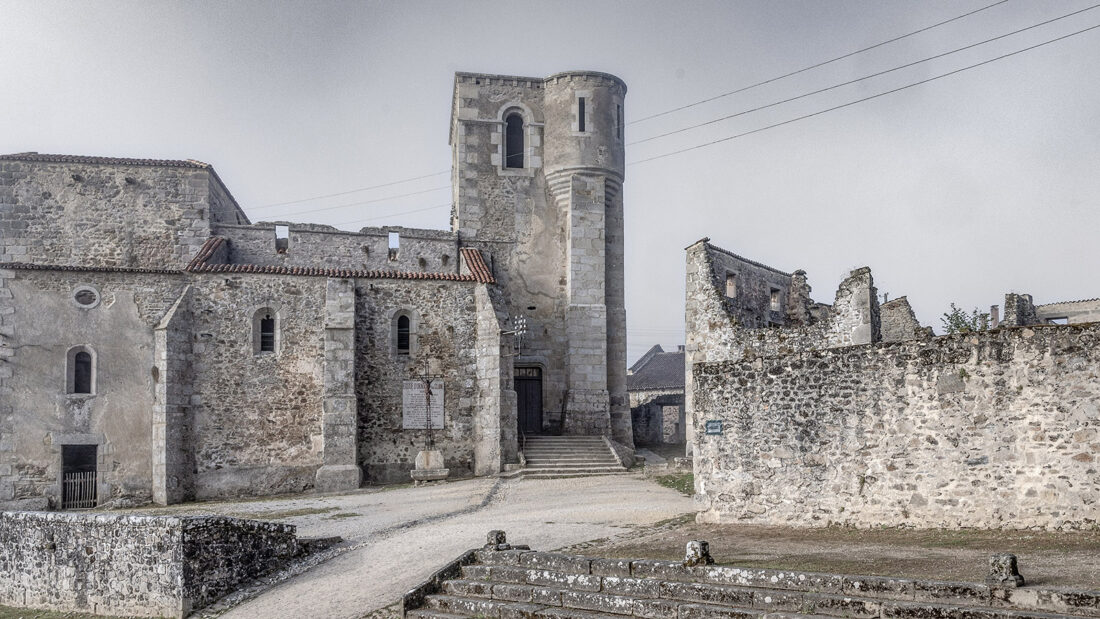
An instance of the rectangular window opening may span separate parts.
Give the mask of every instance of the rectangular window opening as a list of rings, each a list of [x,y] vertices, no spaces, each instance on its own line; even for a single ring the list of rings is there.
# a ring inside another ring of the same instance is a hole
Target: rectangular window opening
[[[400,247],[400,235],[396,232],[388,232],[388,240],[389,260],[396,260],[398,256]]]
[[[1068,317],[1058,317],[1056,318],[1051,318],[1047,319],[1048,324],[1063,325],[1069,325]]]
[[[770,309],[773,311],[780,311],[780,290],[776,289],[771,289],[770,296]]]
[[[586,132],[586,101],[585,97],[578,97],[578,132]]]
[[[736,273],[727,273],[726,278],[726,294],[727,298],[736,298],[737,294],[737,290]]]
[[[289,246],[289,227],[285,225],[275,225],[275,247],[277,253],[287,253]]]

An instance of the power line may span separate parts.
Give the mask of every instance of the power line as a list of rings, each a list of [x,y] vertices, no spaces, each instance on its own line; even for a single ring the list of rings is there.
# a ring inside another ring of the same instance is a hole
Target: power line
[[[964,18],[1008,2],[1010,0],[1001,0],[969,12],[881,42],[791,72],[688,104],[633,120],[626,124],[634,124],[680,111],[761,86],[815,69],[853,56],[915,35]]]
[[[387,201],[402,197],[418,195],[444,190],[451,190],[451,185],[418,191],[373,199],[344,204],[318,208],[279,214],[277,216],[284,216],[299,215],[332,210],[354,206],[357,206]]]
[[[849,85],[934,60],[1005,38],[1095,9],[1100,7],[1100,3],[1089,7],[1054,18],[1004,34],[915,61],[813,91],[703,122],[628,143],[627,146],[639,144],[662,138],[734,118],[801,99]]]
[[[280,206],[295,204],[320,199],[339,196],[374,189],[381,188],[437,176],[450,173],[452,171],[448,169],[440,172],[398,180],[386,183],[363,187],[345,191],[295,200],[253,207],[248,210],[257,210]]]
[[[342,221],[339,223],[334,223],[331,225],[350,225],[354,223],[362,223],[365,221],[374,221],[380,219],[385,219],[391,217],[397,217],[397,215],[402,215],[422,212],[451,206],[451,202],[448,202],[443,205],[437,205],[433,207],[425,207],[425,208],[380,215],[375,215],[375,217],[370,217],[363,219],[358,219],[351,221]]]
[[[1010,0],[1000,0],[994,3],[937,23],[825,61],[747,86],[702,100],[634,120],[624,124],[633,124],[666,115],[754,88],[817,68],[915,35],[964,18],[1005,3]],[[334,193],[251,207],[250,211],[295,204],[356,193],[405,183],[450,173],[449,169],[433,173]]]
[[[956,74],[1029,51],[1099,28],[1099,24],[1081,30],[968,66],[866,97],[787,120],[712,141],[631,162],[626,165],[633,165],[667,157],[743,137],[817,116],[911,88]]]

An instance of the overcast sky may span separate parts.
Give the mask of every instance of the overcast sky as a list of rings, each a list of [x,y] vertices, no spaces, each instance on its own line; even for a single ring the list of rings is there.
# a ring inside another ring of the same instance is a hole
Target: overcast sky
[[[351,230],[372,225],[448,228],[448,175],[275,208],[265,206],[442,172],[451,166],[447,139],[453,72],[466,71],[535,76],[582,68],[613,73],[627,81],[627,143],[743,111],[947,51],[1089,7],[1090,1],[1012,0],[955,22],[771,84],[648,120],[640,119],[806,67],[992,4],[995,0],[884,2],[801,1],[639,2],[57,2],[0,0],[0,151],[197,159],[213,164],[253,221],[279,219],[330,224]],[[921,323],[937,327],[950,302],[986,310],[1008,291],[1032,293],[1040,303],[1100,296],[1100,208],[1100,29],[958,74],[790,124],[627,167],[625,184],[628,336],[631,362],[656,342],[671,347],[683,342],[684,247],[707,235],[715,244],[783,270],[806,269],[817,300],[831,303],[838,283],[853,267],[871,266],[880,292],[908,296]],[[634,162],[774,124],[912,83],[1099,24],[1100,8],[985,45],[832,91],[628,147],[627,161]]]

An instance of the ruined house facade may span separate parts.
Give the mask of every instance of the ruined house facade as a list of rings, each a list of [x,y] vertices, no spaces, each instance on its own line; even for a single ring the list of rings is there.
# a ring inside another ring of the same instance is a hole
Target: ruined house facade
[[[1096,323],[1050,324],[1040,308],[1062,305],[1034,306],[1029,295],[1006,294],[1005,319],[993,330],[936,337],[918,322],[904,297],[880,304],[869,268],[856,269],[842,282],[831,306],[811,302],[804,272],[786,274],[713,246],[705,239],[687,248],[687,345],[688,417],[694,425],[688,436],[694,455],[697,519],[703,522],[743,522],[773,525],[818,526],[822,525],[1090,529],[1100,520],[1100,326]]]
[[[88,487],[66,486],[78,473],[93,481],[92,502],[121,505],[305,491],[333,491],[407,479],[417,452],[432,443],[454,475],[489,475],[518,460],[520,436],[547,432],[607,436],[624,454],[633,449],[626,389],[622,200],[624,83],[613,75],[569,71],[545,79],[457,73],[452,101],[453,203],[451,231],[385,227],[346,232],[325,225],[250,221],[211,166],[201,162],[23,154],[0,157],[0,505],[59,506]]]
[[[631,411],[631,420],[635,445],[650,446],[685,443],[686,425],[684,415],[684,363],[685,355],[684,346],[678,346],[675,351],[666,351],[659,345],[655,345],[628,369],[627,386]]]

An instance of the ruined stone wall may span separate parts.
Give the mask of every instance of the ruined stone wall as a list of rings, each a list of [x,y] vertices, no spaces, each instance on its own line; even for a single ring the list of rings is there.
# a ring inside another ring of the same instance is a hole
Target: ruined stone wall
[[[787,324],[787,311],[792,275],[752,261],[712,245],[706,245],[710,251],[713,285],[723,299],[726,310],[739,326],[749,328],[772,326],[781,326]],[[779,303],[774,308],[771,303],[772,290],[779,291]],[[731,274],[736,279],[732,290],[727,290],[727,279]]]
[[[359,459],[367,483],[391,483],[408,481],[417,452],[428,447],[428,430],[402,429],[402,381],[432,377],[444,380],[445,426],[432,432],[434,448],[440,450],[452,477],[470,476],[474,471],[475,415],[479,397],[477,381],[477,304],[474,283],[384,280],[359,280],[356,291],[357,392],[359,419]],[[399,355],[395,345],[395,316],[399,310],[409,312],[412,332],[410,355]]]
[[[724,423],[722,436],[694,433],[696,501],[700,521],[809,526],[816,525],[1027,528],[1095,528],[1100,481],[1095,472],[1100,454],[1100,325],[1018,328],[918,341],[845,347],[698,365],[694,369],[694,424],[717,419]]]
[[[123,506],[150,502],[152,489],[151,414],[154,408],[153,376],[155,343],[153,330],[187,284],[181,274],[130,272],[21,270],[7,270],[0,296],[10,310],[2,316],[5,336],[0,371],[4,392],[0,402],[4,412],[0,429],[0,502],[21,502],[27,507],[59,506],[63,445],[97,445],[98,503]],[[76,346],[93,356],[92,394],[70,393],[69,368]],[[86,307],[77,303],[73,293],[79,289],[95,292],[96,301]]]
[[[198,166],[111,165],[84,163],[58,163],[0,160],[0,262],[25,262],[41,264],[155,268],[178,268],[186,264],[209,236],[211,192],[212,169]],[[229,217],[230,200],[223,190],[214,199],[223,201],[217,212]]]
[[[129,616],[182,617],[206,606],[242,584],[293,559],[298,550],[294,526],[214,517],[189,518],[20,512],[4,512],[0,514],[0,544],[6,550],[0,554],[0,604],[30,608]]]
[[[1009,327],[1012,326],[1025,326],[1035,324],[1040,322],[1036,314],[1036,309],[1031,294],[1026,294],[1009,293],[1005,295],[1004,312],[1004,316],[1001,322],[1001,326]]]
[[[262,222],[251,226],[221,225],[215,227],[214,233],[229,239],[228,263],[271,266],[314,267],[442,273],[458,273],[459,266],[457,234],[445,231],[410,229],[401,227],[365,228],[357,233],[342,231],[326,225],[289,223],[288,249],[283,253],[276,252],[274,223]],[[390,259],[388,232],[398,232],[400,248],[394,259]]]
[[[882,342],[895,342],[922,338],[931,335],[926,328],[922,327],[916,317],[906,297],[902,296],[884,303],[880,307],[881,331]]]
[[[313,488],[316,470],[322,463],[323,440],[322,427],[324,379],[326,278],[247,274],[205,274],[192,277],[193,349],[195,359],[192,404],[196,499],[298,492]],[[257,313],[266,308],[272,310],[276,318],[276,352],[258,352],[255,332]]]

